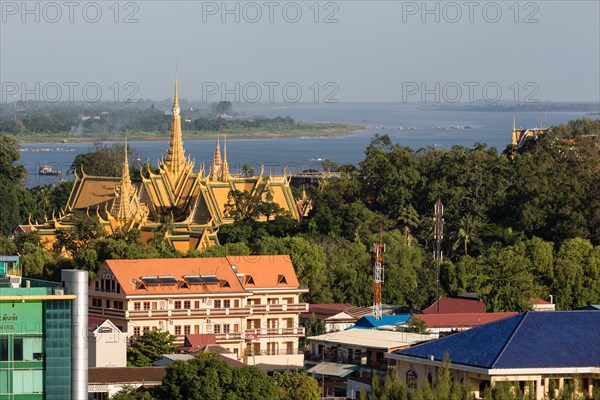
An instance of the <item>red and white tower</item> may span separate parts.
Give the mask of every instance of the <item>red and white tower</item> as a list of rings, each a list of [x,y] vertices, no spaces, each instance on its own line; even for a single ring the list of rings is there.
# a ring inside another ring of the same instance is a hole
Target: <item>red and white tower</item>
[[[383,258],[384,246],[382,238],[382,231],[380,228],[380,238],[379,243],[373,243],[373,257],[374,263],[373,267],[374,289],[373,312],[373,316],[376,320],[380,320],[382,316],[382,286],[384,282],[384,271]]]

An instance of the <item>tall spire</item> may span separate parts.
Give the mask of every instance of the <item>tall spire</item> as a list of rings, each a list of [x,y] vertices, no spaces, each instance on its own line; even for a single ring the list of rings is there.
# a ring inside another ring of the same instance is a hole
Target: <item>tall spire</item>
[[[122,174],[119,186],[115,189],[116,195],[111,208],[110,213],[114,218],[120,221],[124,221],[130,218],[131,216],[136,210],[132,208],[132,197],[135,195],[130,177],[128,161],[128,151],[127,138],[125,139],[124,156],[124,162],[122,168]]]
[[[517,138],[516,125],[516,119],[513,115],[513,130],[511,140],[511,145],[513,146],[517,146],[518,142]]]
[[[172,174],[173,181],[177,181],[180,173],[184,170],[186,162],[183,147],[181,124],[180,109],[178,99],[178,78],[176,75],[175,85],[174,102],[173,104],[172,129],[167,157],[164,163],[166,170]]]
[[[131,185],[130,175],[128,161],[128,147],[127,136],[125,137],[124,156],[124,161],[122,171],[122,182],[125,178],[129,181],[129,185]]]
[[[221,176],[222,167],[222,163],[220,147],[219,140],[219,134],[217,134],[216,144],[215,151],[213,159],[213,163],[211,169],[210,179],[214,181],[220,180]]]
[[[223,181],[228,181],[230,177],[229,169],[227,159],[227,139],[225,134],[224,139],[224,147],[223,156],[222,169],[221,176]]]

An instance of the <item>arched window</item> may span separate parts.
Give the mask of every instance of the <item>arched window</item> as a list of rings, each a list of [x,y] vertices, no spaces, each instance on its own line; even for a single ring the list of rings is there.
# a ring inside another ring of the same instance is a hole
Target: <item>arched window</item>
[[[408,388],[411,389],[415,389],[417,386],[417,375],[415,371],[413,370],[408,370],[406,374],[406,383]]]
[[[429,383],[429,384],[432,388],[433,384],[433,377],[431,373],[429,372],[427,375],[427,379]]]

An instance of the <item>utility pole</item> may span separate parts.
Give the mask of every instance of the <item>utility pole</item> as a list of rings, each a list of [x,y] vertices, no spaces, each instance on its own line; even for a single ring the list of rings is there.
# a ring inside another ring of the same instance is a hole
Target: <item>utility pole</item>
[[[379,242],[373,244],[373,259],[374,263],[373,267],[374,289],[373,312],[373,316],[375,320],[380,320],[382,316],[382,287],[384,280],[384,271],[383,258],[384,246],[382,238],[382,228],[380,225],[380,237]]]
[[[439,314],[439,294],[440,272],[441,265],[443,258],[442,247],[444,218],[443,217],[443,205],[440,198],[438,199],[434,207],[434,238],[435,242],[434,259],[436,263],[437,270],[436,283],[436,313]]]

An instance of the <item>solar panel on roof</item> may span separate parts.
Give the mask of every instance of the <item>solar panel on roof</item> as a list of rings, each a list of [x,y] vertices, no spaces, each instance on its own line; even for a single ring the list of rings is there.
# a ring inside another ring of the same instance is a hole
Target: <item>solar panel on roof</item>
[[[148,286],[159,285],[162,283],[160,279],[157,277],[151,276],[153,277],[148,276],[145,276],[141,277],[141,279],[144,284]]]
[[[217,284],[221,281],[215,276],[217,275],[192,275],[190,276],[186,276],[182,277],[189,283],[192,284]]]
[[[172,276],[159,276],[158,278],[161,282],[162,284],[169,285],[177,284],[177,280]]]

